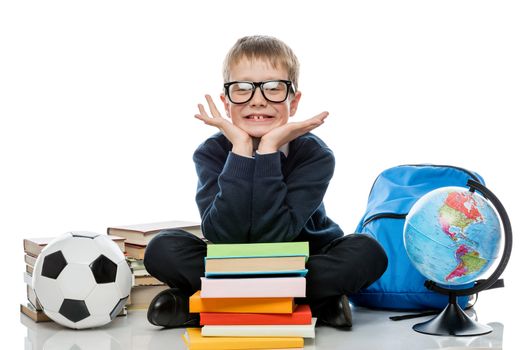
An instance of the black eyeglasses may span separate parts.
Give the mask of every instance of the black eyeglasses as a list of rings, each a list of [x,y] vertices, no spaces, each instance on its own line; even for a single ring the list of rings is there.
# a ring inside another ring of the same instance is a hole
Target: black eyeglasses
[[[285,101],[288,97],[290,90],[293,94],[295,90],[292,82],[288,80],[269,80],[267,81],[258,82],[242,81],[237,81],[229,82],[224,84],[225,94],[232,103],[237,104],[241,104],[246,103],[252,99],[255,93],[256,88],[259,87],[264,98],[269,102],[278,103]]]

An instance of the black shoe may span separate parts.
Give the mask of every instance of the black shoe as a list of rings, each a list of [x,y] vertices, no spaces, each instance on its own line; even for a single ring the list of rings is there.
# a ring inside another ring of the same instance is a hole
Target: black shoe
[[[168,328],[183,327],[199,327],[199,314],[189,314],[189,298],[177,288],[172,288],[163,291],[156,296],[152,301],[148,309],[147,316],[149,322],[154,325]]]
[[[352,326],[352,315],[351,310],[348,299],[346,295],[341,295],[341,296],[333,298],[324,304],[321,312],[318,318],[319,323],[345,330],[350,330]]]

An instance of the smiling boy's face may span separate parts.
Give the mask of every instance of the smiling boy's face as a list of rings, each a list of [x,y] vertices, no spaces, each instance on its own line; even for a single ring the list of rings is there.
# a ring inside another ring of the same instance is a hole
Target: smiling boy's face
[[[273,129],[286,124],[289,117],[293,116],[296,112],[301,95],[299,91],[294,94],[289,94],[288,98],[284,102],[278,103],[269,102],[263,96],[259,88],[257,88],[252,99],[244,104],[232,104],[222,92],[221,97],[227,114],[231,119],[233,124],[240,128],[254,138],[260,138]],[[274,68],[268,60],[258,59],[249,59],[245,57],[230,67],[230,77],[229,81],[246,81],[257,82],[269,80],[288,80],[288,74],[286,70],[279,66]]]

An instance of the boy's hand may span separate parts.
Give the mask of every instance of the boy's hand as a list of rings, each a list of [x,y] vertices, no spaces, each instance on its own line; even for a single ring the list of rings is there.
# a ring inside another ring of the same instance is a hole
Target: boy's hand
[[[257,152],[260,154],[274,153],[282,146],[287,143],[308,132],[309,132],[323,124],[325,119],[329,113],[327,112],[322,112],[314,117],[304,121],[298,122],[291,122],[276,128],[264,135],[261,139]]]
[[[210,95],[205,95],[205,97],[209,106],[212,117],[209,117],[202,104],[198,104],[198,109],[201,112],[194,117],[202,121],[206,124],[216,127],[220,130],[233,145],[232,152],[242,156],[252,157],[253,147],[251,137],[247,133],[230,122],[221,116]]]

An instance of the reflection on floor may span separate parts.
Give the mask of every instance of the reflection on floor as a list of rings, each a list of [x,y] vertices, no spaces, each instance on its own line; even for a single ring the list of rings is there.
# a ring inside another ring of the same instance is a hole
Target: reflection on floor
[[[463,348],[502,349],[503,329],[503,324],[496,322],[488,324],[493,328],[493,332],[487,335],[472,337],[448,337],[424,335],[415,332],[410,328],[415,324],[426,320],[430,317],[394,322],[389,320],[389,316],[398,314],[393,312],[371,310],[360,308],[354,308],[353,313],[355,323],[352,330],[348,332],[325,327],[317,327],[315,340],[306,340],[305,350],[324,349],[328,350],[347,349],[386,349],[390,350],[399,349],[405,350],[412,349],[459,349]],[[22,324],[27,328],[27,335],[25,341],[25,350],[57,349],[76,350],[128,350],[161,349],[185,349],[181,336],[185,329],[163,329],[150,325],[146,319],[145,311],[130,311],[127,316],[116,318],[112,323],[96,329],[82,330],[75,331],[64,328],[52,322],[40,323],[35,323],[24,315],[20,315]]]

